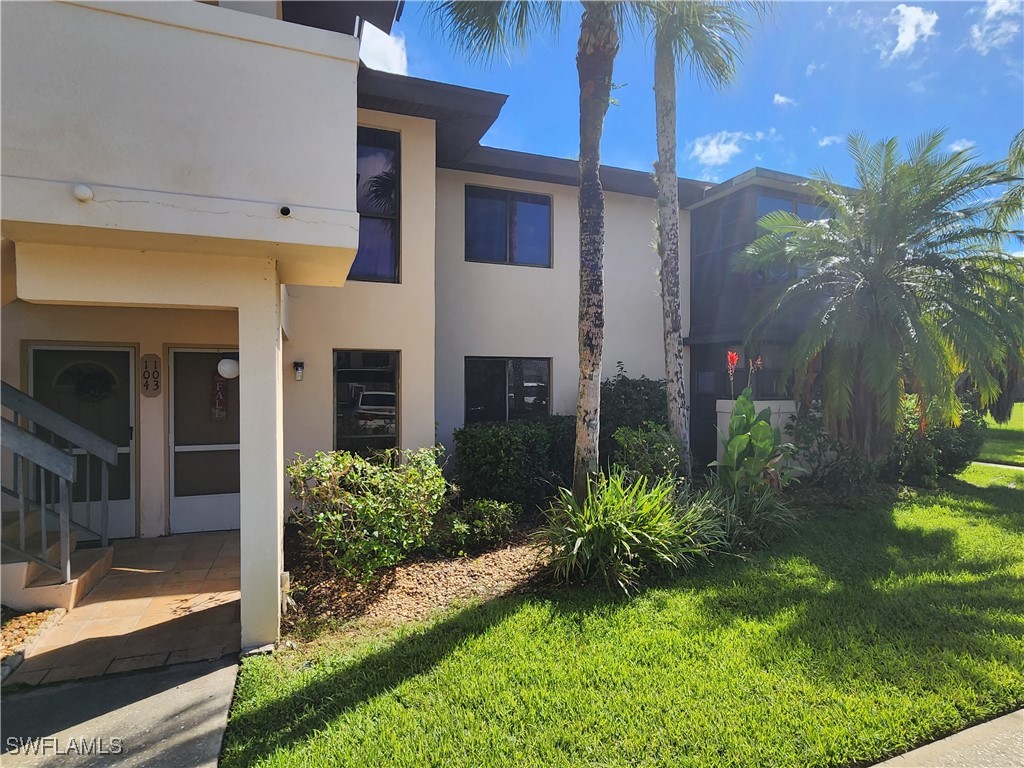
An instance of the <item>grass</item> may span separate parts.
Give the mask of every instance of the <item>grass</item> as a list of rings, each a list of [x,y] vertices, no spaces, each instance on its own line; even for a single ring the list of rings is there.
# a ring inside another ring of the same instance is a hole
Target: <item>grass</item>
[[[1010,421],[1003,425],[996,424],[990,416],[986,416],[988,429],[980,458],[981,461],[1024,466],[1024,403],[1019,403],[1014,405]]]
[[[474,606],[416,627],[328,636],[309,646],[243,662],[222,759],[225,766],[812,766],[862,766],[1024,705],[1024,471],[975,466],[937,491],[905,491],[899,498],[855,511],[830,507],[803,521],[782,545],[745,560],[726,558],[704,572],[624,599],[598,589],[561,590]]]

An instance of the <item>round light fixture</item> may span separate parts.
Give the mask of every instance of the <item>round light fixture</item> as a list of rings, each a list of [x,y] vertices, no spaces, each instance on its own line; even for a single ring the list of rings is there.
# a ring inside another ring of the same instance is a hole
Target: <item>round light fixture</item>
[[[236,360],[228,358],[224,358],[219,361],[217,367],[217,371],[220,376],[226,379],[236,379],[239,375],[239,362]]]
[[[90,187],[80,184],[74,187],[73,193],[77,200],[81,202],[91,202],[94,198],[94,194]]]

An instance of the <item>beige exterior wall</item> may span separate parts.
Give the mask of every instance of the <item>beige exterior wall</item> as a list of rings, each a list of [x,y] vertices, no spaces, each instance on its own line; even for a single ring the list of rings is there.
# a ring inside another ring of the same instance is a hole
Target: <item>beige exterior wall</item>
[[[334,388],[333,349],[399,351],[399,438],[402,448],[424,447],[434,444],[435,200],[435,138],[433,121],[370,111],[359,110],[358,124],[401,133],[400,184],[400,284],[349,281],[343,288],[288,287],[288,338],[284,345],[285,363],[285,457],[334,449]],[[296,381],[290,371],[294,360],[306,363],[303,382]]]
[[[137,363],[142,354],[155,354],[160,357],[164,374],[169,372],[168,347],[208,346],[237,348],[237,312],[109,307],[49,306],[18,301],[3,307],[0,316],[3,327],[2,364],[0,371],[4,380],[27,392],[27,347],[30,343],[135,347]],[[169,489],[168,482],[168,449],[169,389],[158,397],[136,397],[136,479],[139,534],[143,537],[167,535]]]
[[[438,170],[437,243],[436,415],[439,439],[450,447],[452,430],[464,424],[464,359],[468,356],[551,357],[552,412],[566,414],[575,413],[578,379],[578,216],[576,187],[448,170]],[[603,378],[615,375],[617,362],[622,361],[631,376],[664,377],[665,371],[657,253],[653,249],[656,202],[652,199],[606,192],[606,322]],[[550,195],[553,207],[552,268],[465,262],[465,185],[473,185]],[[689,326],[689,214],[682,210],[681,245],[682,249],[684,328]]]
[[[4,235],[14,240],[176,251],[231,253],[279,259],[283,279],[293,283],[342,285],[357,242],[358,222],[355,210],[355,113],[358,42],[352,37],[192,2],[80,3],[5,3],[2,30],[2,143]],[[83,202],[72,194],[76,185],[88,185],[95,199]]]

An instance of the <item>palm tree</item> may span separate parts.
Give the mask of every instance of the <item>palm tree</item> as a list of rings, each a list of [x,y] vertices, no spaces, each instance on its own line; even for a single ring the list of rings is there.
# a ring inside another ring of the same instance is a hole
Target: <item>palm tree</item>
[[[658,159],[655,165],[655,178],[658,188],[657,250],[659,255],[664,337],[669,429],[681,449],[681,471],[688,478],[691,474],[680,291],[679,250],[679,219],[676,122],[677,112],[676,67],[684,64],[701,79],[715,87],[723,87],[733,80],[743,44],[750,36],[750,25],[743,12],[750,10],[755,17],[764,17],[769,5],[759,2],[738,3],[709,0],[685,0],[681,2],[651,2],[642,4],[643,16],[654,29],[654,86]]]
[[[600,146],[605,116],[610,102],[611,78],[619,41],[617,16],[621,11],[620,4],[596,1],[584,2],[576,60],[580,93],[579,211],[580,225],[579,357],[579,380],[573,480],[573,491],[581,500],[586,494],[588,477],[598,472],[601,366],[604,337],[604,198],[600,180]],[[433,9],[440,31],[459,49],[470,57],[490,59],[525,46],[532,35],[540,31],[557,31],[562,7],[558,2],[444,0],[435,3]]]
[[[826,423],[834,435],[871,458],[887,453],[906,392],[918,393],[922,418],[955,425],[962,408],[956,394],[956,377],[965,370],[972,374],[984,407],[999,395],[999,382],[992,372],[1006,369],[1007,338],[1021,344],[1020,299],[1024,290],[1024,271],[1019,260],[1006,253],[1002,245],[1006,231],[994,225],[988,211],[997,191],[1012,179],[1005,163],[979,163],[971,151],[943,152],[944,132],[933,132],[910,143],[904,157],[895,138],[870,144],[860,135],[851,135],[846,143],[855,165],[858,188],[845,187],[820,170],[809,185],[831,218],[804,222],[783,211],[770,214],[759,221],[768,231],[738,256],[737,267],[751,271],[782,264],[796,268],[798,277],[774,298],[760,325],[794,314],[806,322],[791,351],[791,366],[805,398],[817,379],[821,383]]]

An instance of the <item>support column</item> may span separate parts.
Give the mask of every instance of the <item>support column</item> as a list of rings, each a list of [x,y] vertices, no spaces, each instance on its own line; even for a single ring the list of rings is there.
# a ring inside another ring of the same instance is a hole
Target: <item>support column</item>
[[[279,636],[281,593],[281,574],[283,570],[283,517],[281,503],[284,487],[283,438],[281,305],[275,263],[268,260],[267,267],[239,303],[238,317],[239,329],[240,464],[241,624],[243,650],[275,642]]]

